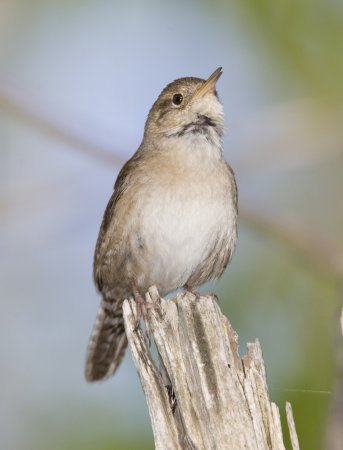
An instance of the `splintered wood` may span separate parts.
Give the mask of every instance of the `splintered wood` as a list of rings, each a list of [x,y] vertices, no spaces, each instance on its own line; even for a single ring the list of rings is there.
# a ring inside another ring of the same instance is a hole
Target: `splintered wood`
[[[141,328],[136,329],[136,310],[135,303],[132,299],[124,301],[123,308],[126,331],[133,357],[147,401],[157,450],[194,449],[200,450],[251,449],[285,449],[278,407],[269,400],[266,376],[261,348],[258,341],[248,345],[248,353],[241,359],[238,354],[238,336],[222,312],[213,296],[196,296],[188,292],[180,294],[170,300],[162,302],[156,289],[152,287],[147,295],[147,325],[151,341],[155,344],[157,351],[152,351],[149,342]],[[290,418],[292,425],[292,434],[295,433],[294,421]],[[287,412],[291,416],[291,408]]]

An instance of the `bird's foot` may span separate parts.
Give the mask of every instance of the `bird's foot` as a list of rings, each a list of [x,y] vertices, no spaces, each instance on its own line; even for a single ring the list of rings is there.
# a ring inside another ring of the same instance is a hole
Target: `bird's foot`
[[[143,317],[144,322],[146,322],[148,318],[147,316],[147,312],[148,306],[146,301],[142,295],[140,293],[136,287],[134,287],[133,292],[134,298],[136,305],[136,318],[134,330],[135,332],[139,328],[140,322]]]
[[[140,325],[142,319],[145,326],[145,334],[148,340],[150,347],[151,343],[150,337],[152,333],[151,330],[151,321],[148,313],[149,309],[153,309],[161,306],[155,302],[147,301],[141,294],[136,286],[134,284],[133,289],[133,293],[136,304],[136,321],[134,331],[137,331]]]
[[[198,299],[201,297],[210,297],[214,299],[218,304],[219,302],[219,300],[216,294],[212,292],[201,293],[197,292],[195,288],[187,285],[184,286],[185,291],[190,293],[192,294]]]

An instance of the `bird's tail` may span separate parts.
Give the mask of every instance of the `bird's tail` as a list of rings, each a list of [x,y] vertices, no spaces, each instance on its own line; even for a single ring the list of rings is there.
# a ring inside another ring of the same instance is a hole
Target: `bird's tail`
[[[103,299],[100,305],[88,348],[85,374],[86,380],[90,382],[103,380],[113,375],[120,364],[125,353],[127,345],[127,340],[124,327],[124,322],[122,312],[122,302],[110,301]]]

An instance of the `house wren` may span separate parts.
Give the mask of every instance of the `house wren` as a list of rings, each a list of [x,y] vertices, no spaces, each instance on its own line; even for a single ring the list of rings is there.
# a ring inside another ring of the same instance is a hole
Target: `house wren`
[[[231,258],[236,244],[237,192],[234,173],[223,157],[224,112],[216,92],[216,83],[223,70],[219,67],[207,80],[191,77],[177,79],[164,89],[150,110],[145,126],[143,141],[135,154],[123,167],[119,174],[103,218],[96,246],[94,260],[94,280],[102,299],[88,349],[85,375],[88,382],[104,379],[114,374],[124,355],[127,344],[122,313],[122,301],[132,296],[139,301],[151,285],[156,285],[162,296],[178,288],[191,290],[207,281],[220,277]]]

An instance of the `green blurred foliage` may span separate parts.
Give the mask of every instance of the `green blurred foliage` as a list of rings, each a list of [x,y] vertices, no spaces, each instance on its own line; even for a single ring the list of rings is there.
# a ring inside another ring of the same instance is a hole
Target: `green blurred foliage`
[[[60,436],[54,441],[50,439],[42,439],[39,444],[35,444],[29,449],[24,450],[41,450],[45,449],[54,450],[131,450],[135,449],[144,450],[152,450],[154,447],[154,442],[151,436],[150,437],[138,436],[133,437],[127,436],[120,438],[109,435],[96,435],[94,432],[88,435],[83,433],[78,433],[74,435],[70,433],[62,438]]]
[[[241,26],[246,28],[247,35],[258,33],[267,49],[271,50],[274,63],[279,66],[281,79],[291,76],[305,96],[309,96],[341,106],[343,99],[343,10],[341,2],[332,0],[280,0],[276,1],[270,0],[220,0],[216,3],[222,7],[226,14],[230,14],[231,7],[240,12],[242,20]]]

